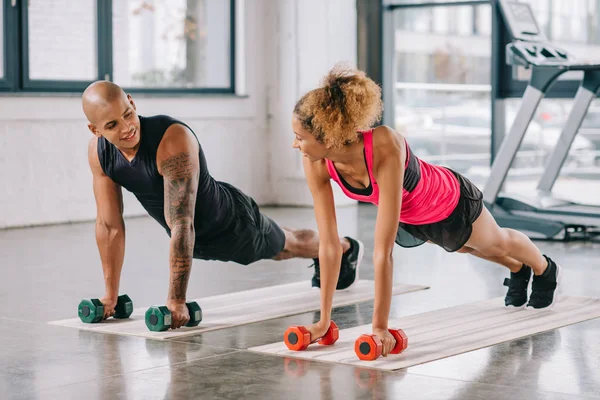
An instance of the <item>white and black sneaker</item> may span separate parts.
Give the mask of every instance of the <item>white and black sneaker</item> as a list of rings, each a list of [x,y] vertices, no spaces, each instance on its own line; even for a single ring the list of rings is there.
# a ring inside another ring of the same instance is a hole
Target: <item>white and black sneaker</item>
[[[358,279],[358,270],[364,254],[364,246],[361,242],[346,236],[346,238],[350,242],[350,247],[342,256],[340,272],[337,284],[336,290],[344,290],[350,288],[354,282]],[[320,266],[318,258],[313,259],[315,270],[311,282],[312,288],[320,288]]]
[[[510,272],[510,278],[505,278],[503,285],[509,287],[505,297],[505,306],[519,308],[524,306],[527,302],[527,296],[528,286],[531,278],[532,268],[524,264],[518,272]]]
[[[532,282],[532,291],[526,309],[531,310],[550,309],[556,301],[556,292],[561,280],[561,267],[548,257],[544,255],[548,263],[546,270],[539,276],[534,275]]]

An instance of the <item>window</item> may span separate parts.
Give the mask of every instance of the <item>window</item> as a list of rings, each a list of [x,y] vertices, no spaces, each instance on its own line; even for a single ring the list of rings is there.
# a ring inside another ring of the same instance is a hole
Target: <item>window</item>
[[[478,174],[480,169],[489,165],[490,156],[491,126],[490,68],[491,64],[491,28],[485,24],[491,24],[490,4],[464,5],[436,5],[432,7],[402,7],[395,9],[396,32],[395,54],[396,60],[394,110],[394,126],[405,134],[415,154],[427,161],[448,166],[466,175],[477,184],[481,183]]]
[[[131,92],[189,92],[234,93],[234,0],[23,0],[17,0],[8,7],[5,0],[0,1],[0,40],[6,35],[17,38],[14,44],[8,40],[0,41],[0,90],[19,91],[66,91],[79,92],[95,79],[109,79]],[[7,70],[9,84],[1,84]]]
[[[222,0],[186,0],[152,1],[125,0],[113,1],[114,77],[116,82],[128,87],[151,88],[163,87],[194,88],[212,87],[219,88],[227,88],[231,85],[230,74],[231,55],[230,48],[230,3]]]
[[[475,30],[477,34],[485,36],[491,36],[492,26],[492,13],[490,5],[484,5],[476,7],[475,12]]]
[[[29,0],[27,10],[27,44],[28,76],[29,80],[38,80],[91,81],[97,79],[98,75],[97,50],[97,23],[96,0],[79,0],[75,2],[68,0]]]

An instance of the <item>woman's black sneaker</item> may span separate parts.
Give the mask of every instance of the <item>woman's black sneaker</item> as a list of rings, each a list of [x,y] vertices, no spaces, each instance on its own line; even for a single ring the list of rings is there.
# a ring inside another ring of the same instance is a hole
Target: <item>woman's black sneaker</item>
[[[509,287],[505,297],[505,306],[518,308],[524,306],[527,301],[527,293],[529,282],[531,278],[532,268],[524,264],[518,272],[510,272],[510,278],[505,278],[503,285]]]
[[[532,291],[526,309],[531,310],[550,309],[556,301],[556,291],[561,280],[561,267],[548,257],[544,255],[547,261],[548,265],[545,271],[540,276],[534,275],[532,282]]]

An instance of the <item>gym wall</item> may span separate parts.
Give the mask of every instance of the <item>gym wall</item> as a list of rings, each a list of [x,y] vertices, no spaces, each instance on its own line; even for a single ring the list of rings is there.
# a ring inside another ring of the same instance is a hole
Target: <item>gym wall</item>
[[[197,134],[205,151],[212,175],[217,179],[230,182],[254,197],[260,205],[289,205],[310,206],[312,201],[304,179],[299,154],[292,149],[291,112],[299,96],[319,83],[319,79],[338,61],[345,60],[356,66],[356,0],[237,0],[237,48],[236,78],[239,94],[235,96],[213,95],[164,95],[132,94],[141,115],[168,114],[187,122]],[[0,98],[0,180],[3,193],[0,215],[0,228],[94,220],[95,216],[91,177],[87,161],[87,144],[91,136],[81,109],[80,93],[65,94],[47,93],[1,93]],[[146,215],[132,195],[124,190],[125,216]],[[335,192],[338,204],[355,204]],[[61,35],[58,28],[52,35]]]

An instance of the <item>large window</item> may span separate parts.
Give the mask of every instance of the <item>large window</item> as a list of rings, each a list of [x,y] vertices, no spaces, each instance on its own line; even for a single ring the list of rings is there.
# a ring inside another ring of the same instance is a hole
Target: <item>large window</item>
[[[16,0],[7,7],[6,0],[0,0],[0,35],[7,26],[13,31],[8,33],[21,42],[7,50],[0,39],[0,81],[4,76],[5,66],[18,75],[10,78],[10,85],[4,86],[0,90],[23,91],[80,91],[91,82],[98,79],[109,79],[130,91],[147,92],[207,92],[234,93],[234,0]],[[2,14],[4,8],[11,12]]]
[[[562,42],[569,42],[593,44],[600,44],[600,21],[598,0],[582,0],[572,1],[526,0],[532,7],[537,19],[548,38],[553,41]]]
[[[429,7],[399,8],[394,11],[396,59],[395,125],[407,136],[410,146],[417,155],[427,161],[448,166],[474,179],[477,168],[485,168],[490,162],[491,126],[490,70],[491,66],[490,4],[476,5],[449,5]]]
[[[541,100],[515,160],[512,165],[505,182],[505,190],[510,192],[531,193],[541,176],[555,147],[560,144],[559,139],[572,107],[574,97],[583,77],[582,71],[566,72],[559,77],[559,82],[555,83],[547,96]],[[532,7],[536,19],[550,42],[566,51],[573,57],[581,62],[600,62],[600,18],[598,14],[600,7],[600,0],[561,1],[557,0],[526,0]],[[597,193],[589,189],[590,182],[596,182],[600,176],[600,127],[598,102],[596,99],[588,110],[587,115],[574,139],[553,190],[559,197],[589,204],[600,204]],[[521,80],[521,87],[525,86],[530,77],[531,71],[518,67],[512,75],[512,85],[516,76]],[[522,106],[521,92],[516,92],[517,97],[504,99],[507,110],[516,110]],[[506,120],[506,131],[510,128],[515,118],[516,113],[507,111]]]
[[[430,162],[447,166],[466,175],[480,187],[484,187],[489,175],[492,131],[491,118],[492,5],[488,4],[432,4],[415,6],[416,1],[395,0],[395,4],[403,4],[393,10],[395,33],[395,70],[394,115],[396,128],[404,132],[414,153]],[[582,61],[600,61],[600,0],[561,1],[557,0],[525,0],[532,5],[535,15],[551,42],[557,43]],[[565,99],[543,98],[536,112],[513,163],[506,185],[510,191],[532,186],[545,166],[566,121],[579,81],[573,81],[571,98]],[[589,110],[564,164],[556,187],[564,196],[567,192],[575,197],[581,197],[585,186],[600,176],[600,100],[595,100]],[[510,127],[521,104],[521,96],[505,101],[506,130]],[[565,79],[581,79],[581,73],[565,73]]]

